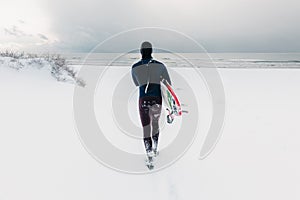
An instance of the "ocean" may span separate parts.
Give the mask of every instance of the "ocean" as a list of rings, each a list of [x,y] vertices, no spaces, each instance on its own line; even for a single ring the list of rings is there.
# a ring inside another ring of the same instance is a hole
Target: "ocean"
[[[208,68],[212,67],[223,68],[237,68],[241,69],[245,68],[262,68],[264,69],[269,68],[274,69],[278,68],[278,69],[282,68],[286,69],[291,68],[300,68],[300,53],[211,53],[207,54],[203,53],[156,53],[152,56],[156,59],[164,63],[168,67],[193,67]],[[140,59],[140,55],[137,53],[130,53],[126,54],[118,53],[94,53],[90,54],[76,53],[71,54],[63,54],[67,59],[68,64],[76,66],[76,65],[105,66],[131,66],[132,64]]]

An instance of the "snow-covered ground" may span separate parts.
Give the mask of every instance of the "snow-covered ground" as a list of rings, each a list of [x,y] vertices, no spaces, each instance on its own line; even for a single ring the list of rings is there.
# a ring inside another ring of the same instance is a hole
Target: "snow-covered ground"
[[[300,198],[300,160],[299,156],[300,146],[299,126],[300,110],[300,69],[219,69],[223,81],[226,97],[226,119],[222,137],[213,152],[204,160],[198,160],[199,154],[203,140],[203,134],[199,136],[185,155],[173,165],[156,173],[143,175],[134,175],[117,172],[100,164],[84,149],[76,132],[73,114],[73,97],[74,85],[66,83],[53,81],[47,70],[38,70],[27,68],[21,71],[17,71],[6,67],[0,67],[0,118],[1,122],[0,131],[0,199],[7,200],[48,200],[84,199],[93,200],[105,199],[160,200],[198,199],[213,200],[226,199],[237,200],[270,199],[275,200]],[[199,106],[203,111],[199,113],[204,121],[201,131],[205,132],[208,121],[203,113],[209,113],[209,109],[204,107],[210,103],[203,99],[203,104]],[[127,151],[142,151],[142,144],[134,143],[136,150],[132,147]],[[168,145],[167,139],[174,137],[168,134],[162,137],[162,144]],[[189,79],[194,87],[199,85],[193,79]],[[202,86],[192,89],[200,91]],[[114,129],[114,123],[108,125]]]

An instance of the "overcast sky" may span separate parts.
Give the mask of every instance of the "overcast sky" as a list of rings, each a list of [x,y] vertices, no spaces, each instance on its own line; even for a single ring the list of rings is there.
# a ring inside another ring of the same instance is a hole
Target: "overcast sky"
[[[1,0],[0,15],[0,49],[10,48],[30,50],[77,52],[87,52],[100,42],[119,32],[138,27],[147,27],[151,26],[168,28],[180,31],[190,36],[200,43],[210,52],[300,52],[300,0],[294,0],[167,0],[83,0]],[[133,41],[122,41],[122,45],[127,46]],[[178,51],[182,51],[179,46]]]

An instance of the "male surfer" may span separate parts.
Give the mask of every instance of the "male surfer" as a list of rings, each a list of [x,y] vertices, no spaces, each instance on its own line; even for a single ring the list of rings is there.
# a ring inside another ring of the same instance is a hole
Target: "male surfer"
[[[161,80],[166,79],[171,85],[171,81],[167,70],[164,64],[152,58],[152,46],[150,42],[143,42],[141,45],[140,51],[142,59],[133,65],[131,71],[133,81],[135,85],[139,87],[139,109],[140,117],[143,128],[143,139],[146,152],[149,162],[151,162],[153,157],[159,154],[157,149],[158,145],[159,133],[159,121],[161,110],[162,104],[162,100],[160,84]]]

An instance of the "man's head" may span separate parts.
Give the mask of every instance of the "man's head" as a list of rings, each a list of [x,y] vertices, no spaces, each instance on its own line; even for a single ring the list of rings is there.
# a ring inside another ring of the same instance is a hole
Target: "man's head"
[[[152,55],[152,44],[149,42],[146,41],[141,44],[140,53],[142,54],[142,58],[152,58],[151,53]]]

